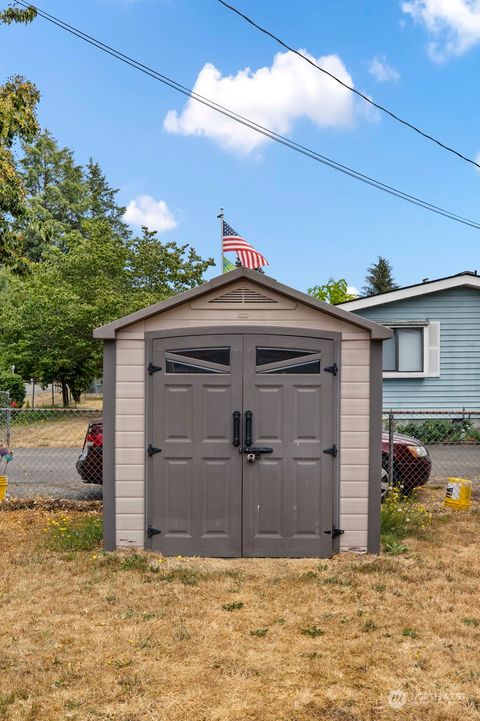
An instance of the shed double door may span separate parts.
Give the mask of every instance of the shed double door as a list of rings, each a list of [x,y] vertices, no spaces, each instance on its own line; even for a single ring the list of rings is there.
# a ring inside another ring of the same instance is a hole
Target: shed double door
[[[165,555],[232,557],[327,557],[332,553],[332,505],[334,456],[328,452],[337,442],[333,420],[336,380],[332,371],[334,344],[332,340],[304,336],[247,334],[179,336],[153,339],[148,404],[147,440],[153,448],[148,458],[147,522],[150,528],[149,546]]]

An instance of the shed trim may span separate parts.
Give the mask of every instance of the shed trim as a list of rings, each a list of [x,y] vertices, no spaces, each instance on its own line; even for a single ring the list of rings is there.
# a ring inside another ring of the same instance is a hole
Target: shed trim
[[[428,281],[366,297],[354,299],[350,301],[346,301],[338,306],[352,312],[420,296],[463,286],[480,290],[480,278],[475,274],[470,272],[466,272],[440,279]]]
[[[160,313],[230,284],[238,280],[245,278],[262,287],[267,288],[342,321],[369,331],[372,339],[386,339],[391,337],[391,331],[380,324],[349,312],[337,306],[316,299],[302,292],[298,291],[256,271],[242,267],[233,271],[216,277],[199,286],[174,296],[100,327],[94,331],[94,337],[101,339],[115,339],[117,331],[133,324],[147,319]]]
[[[377,340],[370,343],[370,377],[369,458],[368,514],[367,549],[369,553],[376,554],[380,553],[380,531],[381,489],[381,472],[382,413],[382,342]]]
[[[104,407],[103,414],[103,510],[104,532],[104,549],[110,552],[116,548],[115,505],[115,428],[116,410],[115,406],[116,366],[116,341],[106,339],[104,343],[103,386]]]

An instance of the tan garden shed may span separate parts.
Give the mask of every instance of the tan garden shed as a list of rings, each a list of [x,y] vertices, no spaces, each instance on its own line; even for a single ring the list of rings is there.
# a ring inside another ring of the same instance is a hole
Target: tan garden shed
[[[301,293],[255,271],[240,268],[95,330],[94,336],[104,340],[104,501],[105,547],[145,547],[168,555],[306,557],[325,557],[344,549],[378,552],[381,464],[382,341],[392,334],[385,327]]]

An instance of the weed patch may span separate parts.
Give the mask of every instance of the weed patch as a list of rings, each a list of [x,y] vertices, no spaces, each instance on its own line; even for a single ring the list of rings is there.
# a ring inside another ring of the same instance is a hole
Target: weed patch
[[[300,629],[302,634],[313,638],[314,637],[318,637],[324,635],[325,631],[315,625],[314,625]]]
[[[419,503],[414,494],[406,497],[402,495],[399,489],[391,487],[382,505],[381,512],[381,531],[384,550],[392,555],[398,555],[407,551],[407,547],[399,543],[407,537],[421,537],[427,527],[432,521],[432,515],[425,506]]]
[[[223,610],[230,612],[242,609],[244,605],[243,602],[230,602],[232,603],[223,604],[222,606]]]
[[[103,537],[103,529],[102,518],[95,514],[89,514],[85,516],[72,518],[69,514],[63,514],[48,521],[45,528],[47,545],[51,550],[68,552],[75,551],[91,551],[98,547],[102,541]]]
[[[268,628],[257,628],[257,629],[250,631],[250,635],[258,637],[265,637],[268,631]]]

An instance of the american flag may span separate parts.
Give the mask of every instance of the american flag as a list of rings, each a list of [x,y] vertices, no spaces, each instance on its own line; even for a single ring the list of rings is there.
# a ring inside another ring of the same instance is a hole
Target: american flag
[[[243,238],[227,223],[223,220],[223,252],[236,252],[241,264],[246,267],[252,269],[256,269],[262,266],[268,265],[266,258],[260,253],[249,243]]]

